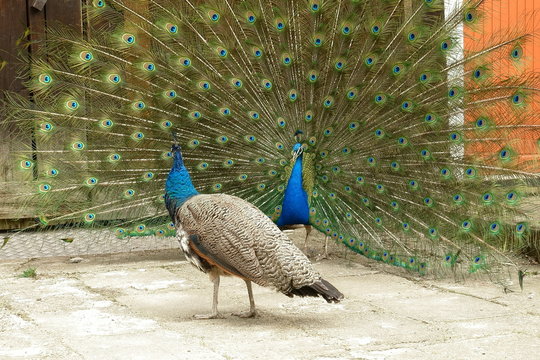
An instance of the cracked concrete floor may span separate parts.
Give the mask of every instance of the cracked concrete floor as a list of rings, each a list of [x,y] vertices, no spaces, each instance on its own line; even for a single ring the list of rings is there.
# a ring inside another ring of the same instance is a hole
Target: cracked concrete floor
[[[85,257],[81,263],[70,263],[68,258],[47,258],[28,260],[9,260],[0,263],[0,359],[329,359],[473,359],[538,359],[540,352],[540,275],[527,278],[525,291],[503,293],[499,287],[487,282],[469,281],[464,284],[441,281],[407,279],[387,273],[384,266],[363,260],[337,258],[316,262],[316,268],[347,296],[341,304],[327,304],[321,299],[291,299],[265,288],[254,286],[255,301],[262,315],[254,319],[242,319],[230,316],[221,320],[193,320],[191,315],[210,311],[212,286],[206,276],[185,262],[177,250],[163,250]],[[224,314],[247,309],[248,301],[244,282],[238,279],[224,278],[220,290],[220,309]],[[37,269],[37,279],[19,278],[19,274],[30,266]]]

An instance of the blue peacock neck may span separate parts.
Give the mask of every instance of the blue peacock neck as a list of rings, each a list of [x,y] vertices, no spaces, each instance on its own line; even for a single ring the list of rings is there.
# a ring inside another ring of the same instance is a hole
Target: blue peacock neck
[[[175,219],[176,210],[181,207],[183,203],[193,196],[199,194],[193,185],[188,171],[184,164],[181,152],[180,146],[175,145],[172,147],[173,157],[173,164],[167,179],[165,189],[165,200],[166,206],[173,220]]]
[[[302,174],[303,166],[303,156],[301,152],[296,159],[291,172],[285,191],[281,215],[276,224],[280,226],[300,224],[309,224],[309,211],[308,196],[303,186],[303,178]],[[295,150],[298,148],[295,145]]]

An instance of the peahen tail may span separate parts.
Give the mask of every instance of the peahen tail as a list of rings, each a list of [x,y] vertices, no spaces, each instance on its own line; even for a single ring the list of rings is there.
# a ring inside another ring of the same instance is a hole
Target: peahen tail
[[[284,195],[299,155],[290,155],[297,142],[302,148],[302,187],[307,197],[308,223],[359,254],[420,273],[471,272],[496,269],[503,264],[514,264],[504,246],[510,238],[521,244],[532,227],[530,215],[521,211],[523,199],[539,181],[539,129],[537,100],[540,76],[527,68],[527,45],[533,38],[522,25],[484,36],[482,22],[490,16],[487,0],[464,0],[459,8],[446,6],[444,0],[280,0],[148,1],[94,0],[88,8],[89,27],[85,37],[70,29],[55,26],[27,63],[26,82],[32,98],[6,93],[3,128],[29,146],[13,153],[13,165],[27,181],[12,191],[9,200],[20,205],[21,215],[39,219],[30,229],[48,228],[68,223],[88,227],[109,226],[120,237],[140,235],[166,235],[174,233],[163,202],[164,183],[171,164],[171,131],[177,134],[195,185],[200,192],[223,192],[247,199],[277,221],[283,212]],[[528,153],[522,153],[518,134],[527,134]]]
[[[321,296],[329,303],[337,303],[344,298],[343,294],[331,284],[327,281],[321,278],[321,279],[313,284],[308,286],[304,286],[300,288],[291,290],[291,291],[284,294],[290,297],[297,296],[306,297],[304,296],[315,297]]]

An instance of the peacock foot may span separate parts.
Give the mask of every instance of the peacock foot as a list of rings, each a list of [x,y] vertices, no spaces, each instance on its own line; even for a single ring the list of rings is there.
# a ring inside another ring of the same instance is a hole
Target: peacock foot
[[[236,316],[242,318],[254,318],[259,316],[258,312],[255,310],[251,311],[249,311],[232,313],[231,315]]]
[[[321,254],[316,257],[316,261],[325,260],[330,260],[331,258],[328,253],[323,253],[325,254]]]
[[[218,319],[224,319],[224,317],[222,314],[218,313],[213,313],[209,314],[197,314],[193,316],[193,318],[199,320]]]

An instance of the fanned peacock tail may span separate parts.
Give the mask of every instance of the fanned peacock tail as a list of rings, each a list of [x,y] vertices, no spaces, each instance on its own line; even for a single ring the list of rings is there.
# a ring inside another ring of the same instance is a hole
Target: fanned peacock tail
[[[164,184],[171,165],[171,133],[177,133],[196,188],[203,193],[222,192],[237,195],[255,204],[277,222],[293,164],[291,152],[299,136],[304,148],[303,184],[308,193],[311,225],[364,256],[422,273],[492,269],[503,263],[513,263],[499,247],[506,237],[526,237],[528,230],[527,218],[518,211],[523,189],[538,177],[538,163],[517,153],[514,131],[522,128],[539,135],[531,124],[533,98],[538,91],[539,75],[525,71],[523,46],[531,37],[519,28],[495,34],[474,51],[464,50],[461,32],[472,38],[479,35],[485,7],[482,0],[463,1],[462,8],[444,9],[444,0],[414,0],[409,14],[404,14],[402,0],[298,0],[194,1],[150,0],[143,5],[121,0],[92,1],[88,39],[67,28],[55,27],[39,47],[39,53],[30,59],[28,87],[33,101],[8,93],[4,124],[21,137],[33,136],[33,147],[16,154],[18,166],[31,183],[13,195],[27,213],[31,209],[40,222],[31,228],[73,222],[88,226],[111,225],[119,236],[173,233],[163,201]]]

